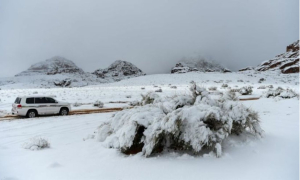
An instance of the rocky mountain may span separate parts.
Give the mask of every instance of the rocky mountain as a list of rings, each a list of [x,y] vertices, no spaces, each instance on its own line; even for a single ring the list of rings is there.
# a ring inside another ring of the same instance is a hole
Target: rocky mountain
[[[65,74],[83,74],[85,73],[82,69],[78,67],[71,61],[62,57],[56,56],[54,57],[53,57],[44,61],[34,64],[25,71],[22,72],[14,76],[22,76],[41,75],[46,75]]]
[[[4,81],[0,82],[0,84],[21,84],[25,87],[45,87],[43,88],[52,87],[77,87],[89,85],[95,85],[101,83],[110,82],[109,80],[99,79],[94,75],[90,73],[86,73],[73,62],[65,58],[58,56],[56,56],[51,58],[44,61],[39,62],[31,66],[26,70],[18,74],[13,78],[9,78],[9,80]]]
[[[280,72],[284,74],[295,73],[299,73],[299,40],[295,42],[286,47],[286,52],[276,56],[272,59],[267,61],[265,61],[255,68],[254,69],[254,70],[262,72],[265,71],[276,71]],[[247,68],[239,70],[240,71],[251,70],[250,69],[245,69]]]
[[[183,73],[199,71],[202,72],[231,72],[229,69],[225,68],[219,64],[215,62],[204,60],[206,59],[195,59],[191,58],[193,59],[186,59],[182,60],[178,63],[171,69],[171,73]]]
[[[110,79],[110,78],[116,81],[120,81],[120,80],[129,78],[134,77],[142,76],[146,75],[144,72],[137,67],[131,63],[126,61],[118,60],[113,63],[107,68],[103,69],[99,69],[93,72],[92,74],[94,74],[99,78],[106,79]]]
[[[102,83],[106,83],[110,82],[119,81],[123,79],[145,75],[141,70],[131,63],[124,61],[117,60],[106,69],[99,69],[92,73],[85,72],[80,68],[72,61],[62,57],[56,56],[41,62],[31,65],[27,70],[20,73],[16,75],[12,78],[8,78],[4,80],[0,81],[0,85],[22,84],[22,86],[31,87],[41,87],[45,88],[50,87],[77,87],[89,85],[94,85]]]

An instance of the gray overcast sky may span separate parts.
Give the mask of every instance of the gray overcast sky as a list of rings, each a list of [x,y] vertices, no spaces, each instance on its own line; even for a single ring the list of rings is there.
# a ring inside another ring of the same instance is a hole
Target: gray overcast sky
[[[171,0],[129,0],[125,1],[101,0],[0,0],[0,76],[12,76],[26,69],[32,64],[52,57],[56,55],[62,56],[73,61],[84,70],[90,72],[99,68],[105,68],[114,61],[118,59],[130,61],[147,73],[158,73],[169,72],[170,68],[182,57],[200,55],[216,61],[234,70],[247,66],[256,66],[261,62],[285,51],[285,47],[299,38],[299,0]]]

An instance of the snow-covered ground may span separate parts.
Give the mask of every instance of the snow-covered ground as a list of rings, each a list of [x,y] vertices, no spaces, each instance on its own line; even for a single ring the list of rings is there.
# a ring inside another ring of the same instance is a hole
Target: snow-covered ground
[[[118,150],[105,148],[101,142],[88,138],[103,121],[107,121],[113,113],[66,116],[44,117],[32,119],[21,119],[9,121],[0,121],[0,180],[16,179],[20,180],[49,179],[149,179],[263,179],[299,179],[299,102],[298,98],[288,99],[278,99],[262,97],[258,100],[250,101],[240,101],[245,105],[259,112],[262,128],[265,132],[265,137],[261,139],[247,139],[243,136],[237,137],[232,136],[223,143],[223,154],[221,158],[217,158],[212,154],[205,154],[201,156],[194,156],[172,152],[148,158],[144,157],[140,154],[129,156],[121,154]],[[108,103],[112,101],[132,101],[141,99],[140,94],[161,88],[163,93],[157,93],[162,96],[171,96],[175,94],[188,94],[189,82],[193,80],[199,85],[207,88],[214,86],[221,91],[228,91],[221,85],[226,84],[233,89],[251,85],[255,96],[262,96],[268,89],[257,89],[258,87],[271,85],[275,87],[289,88],[299,92],[299,74],[289,75],[240,73],[190,73],[186,74],[177,74],[151,75],[129,79],[114,83],[76,88],[56,88],[50,89],[14,87],[4,86],[0,92],[0,111],[8,113],[16,96],[35,94],[55,95],[57,99],[73,103],[77,102],[87,104],[76,108],[88,109],[92,107],[91,103],[97,100],[103,101],[105,107],[127,106],[129,103]],[[30,142],[33,137],[42,137],[50,141],[50,148],[34,151],[23,148],[24,143]],[[261,83],[257,82],[262,78],[267,79]],[[177,85],[177,89],[170,88]]]
[[[253,72],[235,73],[210,73],[192,72],[185,74],[160,74],[137,77],[113,83],[107,83],[96,85],[82,87],[64,88],[38,88],[37,84],[27,82],[25,86],[22,82],[9,85],[0,86],[0,117],[1,115],[9,114],[11,110],[11,105],[18,96],[41,95],[52,96],[61,101],[65,101],[73,104],[76,103],[83,103],[85,106],[73,107],[75,109],[91,109],[93,108],[92,104],[97,100],[104,102],[104,107],[119,107],[128,106],[128,103],[114,103],[118,101],[128,102],[141,99],[141,95],[149,91],[154,91],[158,89],[162,89],[162,93],[159,95],[167,96],[171,96],[175,94],[185,94],[189,93],[189,86],[191,81],[195,81],[199,85],[207,88],[216,86],[218,91],[228,91],[228,88],[222,88],[222,84],[228,84],[229,88],[236,89],[246,86],[253,86],[253,93],[255,97],[263,94],[268,89],[257,89],[258,87],[272,85],[276,88],[279,87],[292,89],[298,92],[299,90],[299,74],[288,74],[286,75],[274,73],[269,73],[253,74]],[[261,83],[257,82],[262,78],[266,79]],[[176,86],[176,89],[171,88],[171,86]]]

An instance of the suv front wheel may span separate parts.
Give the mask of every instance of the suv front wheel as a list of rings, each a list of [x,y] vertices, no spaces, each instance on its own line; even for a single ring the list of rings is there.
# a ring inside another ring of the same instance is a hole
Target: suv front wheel
[[[35,110],[29,110],[27,113],[26,117],[29,118],[33,118],[37,116],[37,114]]]
[[[63,116],[68,115],[69,111],[67,108],[63,108],[61,109],[59,114]]]

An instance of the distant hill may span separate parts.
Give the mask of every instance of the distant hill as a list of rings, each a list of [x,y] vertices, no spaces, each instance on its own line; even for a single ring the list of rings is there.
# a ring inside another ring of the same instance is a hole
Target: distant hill
[[[104,69],[99,69],[91,73],[85,72],[80,68],[72,61],[60,56],[56,56],[49,59],[37,63],[32,65],[26,70],[10,78],[2,78],[0,81],[0,86],[13,85],[18,86],[18,84],[22,84],[23,87],[42,87],[46,88],[51,87],[77,87],[90,85],[94,85],[102,83],[106,83],[118,81],[129,78],[145,75],[142,71],[130,62],[118,60],[111,64],[108,68]]]
[[[275,58],[263,62],[258,66],[254,68],[245,68],[238,71],[241,71],[254,70],[262,72],[265,71],[276,71],[280,72],[284,74],[295,73],[299,73],[299,40],[295,42],[286,47],[286,52],[276,56]]]
[[[41,74],[46,75],[65,74],[84,74],[85,72],[80,68],[76,66],[76,64],[69,60],[65,58],[58,56],[54,56],[56,57],[53,57],[44,61],[34,64],[31,66],[26,70],[14,76],[28,76]]]
[[[226,68],[215,62],[204,60],[206,59],[198,58],[192,58],[190,59],[186,59],[182,60],[175,65],[176,66],[171,69],[171,73],[185,73],[194,71],[207,72],[231,72],[230,70]]]

